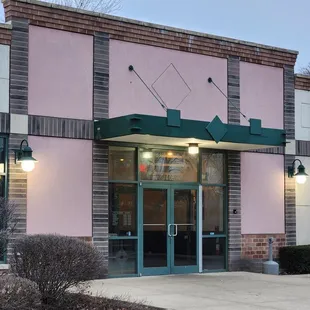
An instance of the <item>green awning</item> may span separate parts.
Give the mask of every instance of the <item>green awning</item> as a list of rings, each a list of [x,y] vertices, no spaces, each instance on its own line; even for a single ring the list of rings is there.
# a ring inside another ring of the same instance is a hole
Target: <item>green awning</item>
[[[180,112],[176,110],[167,110],[167,117],[163,117],[148,115],[135,114],[108,119],[95,121],[95,139],[99,140],[120,142],[149,144],[153,145],[186,146],[190,143],[198,143],[200,147],[241,151],[272,147],[285,146],[286,137],[284,129],[261,128],[261,120],[251,119],[249,126],[245,126],[232,124],[224,124],[217,116],[210,122],[182,119],[180,117]]]

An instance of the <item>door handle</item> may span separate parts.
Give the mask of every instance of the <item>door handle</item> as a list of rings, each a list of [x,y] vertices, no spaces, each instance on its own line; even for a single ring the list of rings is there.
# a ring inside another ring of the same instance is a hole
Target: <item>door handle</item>
[[[173,224],[168,224],[168,230],[167,228],[168,232],[168,236],[170,237],[174,236],[173,235],[172,236],[170,232],[172,231],[170,229],[172,225],[175,225]]]
[[[177,224],[168,224],[168,236],[170,237],[174,237],[178,235],[178,229]],[[174,232],[173,233],[172,235],[171,233],[171,226],[175,226],[176,227]]]
[[[176,227],[175,231],[175,235],[174,233],[173,236],[174,237],[178,235],[178,225],[176,224],[172,224]]]

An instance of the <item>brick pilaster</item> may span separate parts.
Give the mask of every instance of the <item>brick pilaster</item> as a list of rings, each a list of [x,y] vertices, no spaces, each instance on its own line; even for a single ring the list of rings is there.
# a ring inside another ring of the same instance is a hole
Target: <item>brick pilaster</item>
[[[94,244],[100,251],[103,254],[106,265],[108,264],[108,197],[108,147],[100,142],[93,141],[93,191],[92,214],[93,238]]]
[[[228,99],[230,103],[228,103],[228,123],[233,124],[240,124],[240,114],[238,110],[239,108],[240,110],[240,61],[238,57],[235,57],[231,56],[229,57],[228,58],[227,64],[228,78]]]
[[[241,156],[240,152],[228,152],[228,165],[227,163],[228,170],[228,267],[230,271],[239,270],[240,266],[241,252]],[[228,98],[230,102],[227,107],[228,111],[228,123],[235,124],[240,124],[240,114],[238,110],[240,107],[240,62],[239,58],[230,56],[227,63],[228,69]],[[236,214],[233,214],[235,210]]]
[[[28,48],[29,28],[29,24],[28,20],[18,19],[13,19],[12,24],[11,56],[10,75],[10,113],[21,114],[28,114]]]
[[[29,26],[29,21],[25,19],[13,18],[12,23],[11,52],[10,57],[10,104],[9,109],[10,113],[26,115],[28,114],[28,48]],[[21,235],[26,234],[27,230],[27,174],[22,170],[21,165],[15,163],[15,154],[14,150],[20,149],[20,144],[23,139],[27,139],[27,134],[22,134],[10,133],[8,141],[9,152],[8,161],[8,199],[17,205],[16,215],[18,222],[13,238],[14,239]],[[11,249],[11,244],[8,245],[8,254],[10,257]],[[6,118],[9,123],[9,114]]]
[[[26,234],[27,210],[27,173],[22,170],[21,165],[15,163],[15,154],[14,150],[19,149],[21,141],[27,138],[27,135],[14,134],[10,134],[8,144],[9,151],[8,162],[8,197],[9,201],[15,203],[17,208],[16,213],[16,217],[18,220],[17,226],[13,238],[14,239],[21,235]],[[11,244],[9,244],[8,249],[8,255],[12,254],[11,253]]]
[[[108,198],[108,147],[103,143],[99,141],[93,141],[93,217],[92,221],[93,229],[93,243],[103,254],[106,266],[108,265]],[[104,33],[96,32],[94,38],[94,69],[93,104],[93,116],[94,120],[103,119],[108,118],[109,96],[109,36]]]
[[[295,158],[295,156],[291,155],[285,155],[285,168],[284,166],[285,172],[285,221],[286,243],[288,245],[296,245],[296,192],[295,188],[296,186],[296,182],[295,178],[288,178],[287,171],[288,166],[290,166]]]
[[[228,267],[230,271],[234,271],[239,270],[240,266],[241,252],[241,190],[241,157],[240,152],[229,152],[228,155],[228,221]]]
[[[285,182],[285,223],[286,241],[287,245],[296,245],[296,201],[295,178],[288,178],[287,173],[287,169],[292,163],[296,156],[287,154],[286,153],[284,162]],[[295,141],[295,88],[294,83],[295,79],[294,74],[294,68],[291,66],[285,66],[284,69],[284,128],[286,131],[286,139],[290,141]]]
[[[94,38],[94,92],[93,96],[94,100],[94,106],[93,111],[94,119],[103,119],[108,118],[109,83],[109,38],[108,34],[96,32]]]

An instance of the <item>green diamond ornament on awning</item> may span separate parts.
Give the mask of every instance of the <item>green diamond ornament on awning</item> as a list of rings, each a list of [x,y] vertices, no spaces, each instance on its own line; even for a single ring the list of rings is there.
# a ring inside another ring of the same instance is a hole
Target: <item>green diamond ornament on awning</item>
[[[223,123],[218,116],[215,116],[213,120],[210,122],[206,128],[206,129],[212,137],[216,143],[219,143],[223,138],[227,132],[227,128],[226,127]]]

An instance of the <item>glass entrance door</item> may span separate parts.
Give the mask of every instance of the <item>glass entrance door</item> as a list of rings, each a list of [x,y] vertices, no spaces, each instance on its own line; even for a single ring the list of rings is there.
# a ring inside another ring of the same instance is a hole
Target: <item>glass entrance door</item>
[[[198,272],[198,229],[197,225],[198,221],[197,188],[188,186],[177,186],[167,185],[163,186],[155,185],[144,185],[142,191],[142,199],[143,203],[142,210],[143,215],[142,220],[143,257],[141,257],[142,265],[142,275],[168,274],[171,273],[189,273]]]
[[[172,188],[171,222],[173,226],[173,237],[171,238],[172,256],[171,273],[189,273],[198,272],[198,262],[197,251],[198,247],[197,243],[198,239],[197,232],[198,234],[197,221],[197,190],[188,188]]]

